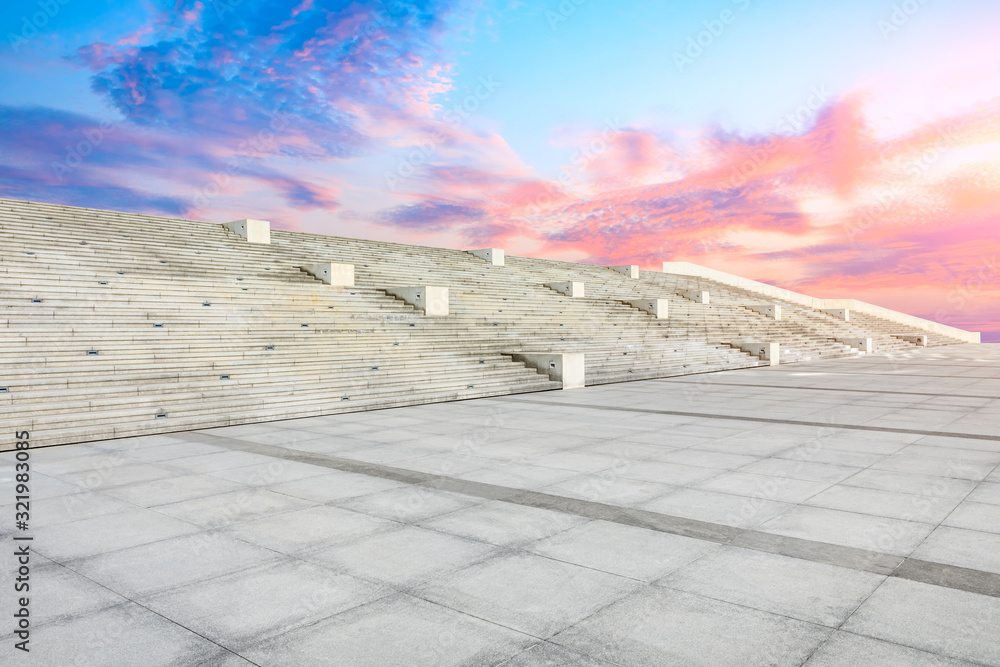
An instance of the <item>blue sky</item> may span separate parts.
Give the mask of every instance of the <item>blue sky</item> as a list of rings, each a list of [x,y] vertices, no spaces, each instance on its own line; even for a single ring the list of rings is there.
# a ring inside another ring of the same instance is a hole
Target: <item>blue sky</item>
[[[229,0],[164,2],[15,0],[0,7],[0,192],[3,196],[216,220],[257,216],[286,228],[454,246],[501,244],[518,253],[655,266],[659,260],[686,259],[829,296],[852,295],[940,319],[994,326],[981,305],[948,306],[948,296],[981,273],[996,249],[1000,151],[1000,49],[993,33],[1000,22],[1000,4],[981,0],[627,2],[572,0],[541,2],[373,2]],[[914,300],[912,286],[927,285],[932,298]]]

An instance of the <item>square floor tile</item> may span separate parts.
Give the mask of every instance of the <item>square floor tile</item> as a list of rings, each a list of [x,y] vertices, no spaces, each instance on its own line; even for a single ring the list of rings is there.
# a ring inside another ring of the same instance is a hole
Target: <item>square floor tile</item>
[[[796,506],[783,514],[761,525],[758,530],[770,533],[898,555],[909,555],[933,529],[933,525],[929,524],[806,506]]]
[[[1000,536],[996,533],[969,530],[945,526],[938,526],[911,555],[914,558],[1000,574]]]
[[[848,665],[876,665],[880,667],[973,667],[974,663],[950,658],[893,643],[883,641],[846,632],[837,631],[826,643],[822,645],[803,667],[842,667]]]
[[[1000,599],[952,589],[896,578],[888,578],[843,626],[844,630],[951,657],[987,664],[1000,664],[1000,635],[995,631],[1000,623]]]
[[[389,589],[301,561],[283,561],[265,565],[175,589],[158,595],[144,597],[140,600],[152,610],[234,650],[315,622],[390,593]]]
[[[1000,533],[1000,505],[967,501],[955,508],[953,512],[944,519],[943,525],[987,532]]]
[[[243,485],[208,475],[183,475],[107,489],[104,494],[143,507],[150,507],[221,494],[247,488]]]
[[[226,530],[227,534],[245,541],[286,554],[293,554],[309,549],[340,543],[378,532],[398,528],[400,523],[336,507],[326,506],[315,506],[237,523]]]
[[[744,667],[748,665],[764,665],[776,667],[798,667],[830,635],[830,629],[768,613],[665,588],[650,587],[602,610],[552,638],[552,642],[594,657],[618,664],[639,665],[710,665],[714,667]]]
[[[276,484],[267,488],[272,491],[320,503],[325,503],[345,498],[370,494],[391,489],[403,488],[410,486],[401,482],[342,471],[329,471],[324,474],[293,481]]]
[[[958,503],[958,499],[935,495],[929,488],[926,494],[918,495],[852,486],[838,485],[830,488],[805,501],[807,505],[905,520],[936,524],[949,515]]]
[[[868,597],[883,580],[884,576],[779,555],[732,547],[725,546],[672,573],[658,583],[665,586],[818,624],[837,627]]]
[[[689,488],[676,491],[641,505],[642,509],[673,516],[677,516],[736,527],[749,528],[756,526],[786,511],[795,506],[789,504],[763,499]]]
[[[252,567],[279,558],[277,553],[222,535],[203,532],[167,539],[68,562],[68,567],[114,591],[131,598]]]
[[[197,663],[223,653],[216,644],[134,603],[127,603],[66,620],[39,626],[32,630],[30,648],[30,664],[68,666],[72,665],[130,667],[137,665],[145,667],[172,667]],[[4,643],[8,646],[12,639],[5,636]]]
[[[417,522],[433,517],[482,503],[483,499],[456,493],[441,491],[418,485],[406,485],[406,486],[370,494],[337,500],[333,504],[351,510],[402,522]]]
[[[155,512],[178,518],[204,528],[221,529],[239,522],[265,515],[295,510],[315,505],[315,503],[262,489],[247,487],[245,489],[217,495],[157,506]]]
[[[529,554],[515,553],[484,561],[440,578],[417,591],[418,596],[459,611],[541,638],[547,637],[566,628],[610,603],[631,593],[641,584],[629,579]]]
[[[298,667],[328,667],[334,655],[338,664],[354,667],[385,667],[391,665],[447,666],[452,665],[496,665],[520,653],[538,640],[521,633],[402,594],[397,594],[331,617],[314,625],[285,634],[243,651],[243,655],[260,665],[294,665]]]
[[[497,501],[492,501],[424,521],[419,525],[436,530],[502,546],[517,546],[564,531],[587,522],[584,518],[560,512]]]
[[[598,520],[580,526],[539,541],[526,547],[530,551],[547,557],[622,576],[645,581],[652,581],[718,548],[716,543]]]
[[[396,530],[379,533],[344,544],[338,545],[304,554],[303,558],[358,577],[399,587],[411,587],[496,554],[499,550],[491,545],[413,526],[405,526]]]
[[[54,560],[61,561],[89,556],[197,532],[199,528],[189,523],[144,508],[104,516],[34,529],[33,549]]]

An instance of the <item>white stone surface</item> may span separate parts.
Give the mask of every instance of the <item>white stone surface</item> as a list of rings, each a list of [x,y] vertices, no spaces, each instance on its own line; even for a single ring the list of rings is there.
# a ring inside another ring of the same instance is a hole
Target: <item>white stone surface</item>
[[[766,316],[772,319],[780,321],[782,318],[782,309],[780,304],[753,304],[745,306],[748,309]]]
[[[355,277],[354,264],[344,264],[327,262],[307,265],[302,267],[305,271],[309,273],[326,284],[334,286],[354,286]]]
[[[622,265],[618,266],[609,266],[609,268],[630,278],[635,279],[639,279],[639,267],[636,265]]]
[[[893,336],[895,337],[912,343],[920,347],[926,347],[928,342],[928,337],[925,335],[908,335],[898,334]]]
[[[844,308],[820,308],[821,311],[831,315],[846,322],[850,322],[850,309]]]
[[[537,369],[546,374],[553,380],[562,382],[562,389],[568,389],[581,388],[585,386],[585,353],[512,353],[513,360],[523,362],[527,365]]]
[[[628,301],[634,307],[649,313],[657,319],[667,319],[669,312],[669,301],[665,299],[651,298],[653,299],[642,299]]]
[[[780,344],[775,342],[759,343],[751,342],[749,343],[739,343],[738,346],[743,350],[765,361],[769,361],[771,366],[777,366],[780,362]]]
[[[853,310],[901,324],[952,337],[968,343],[980,343],[980,333],[967,331],[853,299],[819,299],[796,292],[688,262],[663,262],[663,272],[678,275],[704,278],[780,300],[819,309],[830,308]]]
[[[242,237],[250,243],[270,244],[270,223],[267,221],[248,219],[243,219],[225,223],[224,226]]]
[[[873,350],[873,345],[872,338],[868,337],[859,337],[855,338],[838,338],[837,340],[858,350],[866,354],[871,354]]]
[[[505,266],[505,253],[504,249],[494,248],[483,249],[469,250],[468,252],[483,259],[488,263],[495,266]]]
[[[567,281],[563,282],[554,282],[546,284],[549,288],[572,298],[583,298],[585,295],[585,287],[583,282],[573,281]]]
[[[710,293],[706,290],[694,290],[685,292],[682,296],[692,301],[699,303],[706,304],[710,304]]]
[[[449,312],[449,288],[441,286],[422,285],[418,286],[386,288],[386,293],[404,301],[423,311],[426,316],[447,316]]]

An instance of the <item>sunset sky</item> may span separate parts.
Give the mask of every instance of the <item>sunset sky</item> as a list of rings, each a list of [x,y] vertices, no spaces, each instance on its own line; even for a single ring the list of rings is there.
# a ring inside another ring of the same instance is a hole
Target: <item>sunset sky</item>
[[[288,229],[461,248],[495,246],[514,254],[658,268],[663,260],[690,261],[821,297],[856,298],[984,333],[984,340],[1000,342],[1000,4],[993,0],[797,0],[467,2],[191,1],[8,0],[0,9],[0,196],[215,221],[254,217]]]

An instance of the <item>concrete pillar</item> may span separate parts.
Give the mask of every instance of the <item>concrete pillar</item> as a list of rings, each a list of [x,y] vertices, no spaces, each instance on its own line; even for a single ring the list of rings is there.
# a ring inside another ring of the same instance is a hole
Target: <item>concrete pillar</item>
[[[909,342],[922,347],[926,347],[928,339],[927,335],[893,335],[893,337]]]
[[[585,386],[585,353],[518,353],[510,353],[515,361],[519,361],[548,375],[551,379],[562,383],[562,389],[581,388]]]
[[[224,226],[239,235],[250,243],[270,244],[270,223],[266,221],[246,219],[224,223]]]
[[[426,316],[447,316],[449,312],[449,287],[422,285],[418,286],[385,288],[386,293],[404,301],[423,311]]]
[[[556,282],[546,284],[549,288],[573,298],[583,298],[585,294],[584,282],[571,282]]]
[[[631,306],[649,313],[657,319],[668,319],[668,299],[653,299],[648,299],[632,300],[628,302]]]
[[[307,265],[300,268],[312,275],[326,284],[336,286],[354,286],[354,265],[348,264],[331,263],[330,262]]]
[[[694,290],[682,294],[682,296],[688,299],[699,303],[708,304],[710,303],[710,295],[708,291],[702,290]]]
[[[872,338],[868,337],[861,337],[857,338],[838,338],[837,341],[859,350],[860,351],[867,354],[871,354],[873,350]]]
[[[764,304],[762,305],[747,305],[746,308],[759,313],[775,320],[782,320],[781,311],[781,304]]]
[[[768,343],[754,343],[736,343],[739,348],[748,353],[758,357],[762,360],[770,362],[769,366],[775,366],[780,364],[780,347],[779,343],[772,342]]]
[[[609,268],[626,276],[633,279],[639,279],[639,267],[636,265],[623,265],[621,266],[609,266]]]
[[[492,248],[487,249],[469,250],[468,252],[483,259],[488,263],[495,266],[505,266],[505,253],[504,249]]]
[[[850,321],[850,313],[849,309],[822,309],[822,311],[845,321]]]

